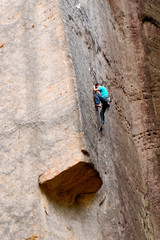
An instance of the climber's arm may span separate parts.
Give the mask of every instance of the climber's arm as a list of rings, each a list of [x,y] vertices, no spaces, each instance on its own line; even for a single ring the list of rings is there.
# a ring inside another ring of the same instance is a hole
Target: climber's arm
[[[95,87],[95,84],[93,87],[93,91],[95,92],[99,91],[99,89]]]

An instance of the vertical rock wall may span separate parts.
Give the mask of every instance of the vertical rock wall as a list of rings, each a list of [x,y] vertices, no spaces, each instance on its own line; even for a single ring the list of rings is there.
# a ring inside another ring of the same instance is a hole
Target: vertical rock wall
[[[148,190],[149,203],[149,207],[151,211],[153,220],[156,239],[160,238],[160,200],[160,180],[159,182],[160,174],[160,22],[159,5],[158,1],[149,1],[143,5],[143,7],[141,3],[141,9],[140,18],[143,22],[142,29],[142,36],[144,44],[145,59],[144,70],[144,96],[145,108],[147,116],[148,116],[145,121],[145,129],[144,133],[140,137],[140,142],[144,144],[141,150],[142,154],[142,169],[145,176],[147,186]]]
[[[3,0],[0,4],[0,44],[1,70],[0,75],[1,107],[1,128],[0,135],[1,157],[1,205],[0,209],[1,221],[0,237],[5,240],[51,240],[74,239],[81,240],[122,239],[139,240],[159,239],[159,179],[159,118],[160,114],[159,87],[159,25],[158,0],[145,2],[139,1],[93,0],[87,1],[65,0],[55,1],[27,0],[9,1]],[[89,153],[91,161],[99,172],[103,181],[103,185],[97,194],[81,195],[73,206],[68,207],[56,203],[39,188],[38,178],[47,168],[54,167],[60,170],[72,163],[86,159],[82,151],[83,147]],[[106,114],[106,121],[103,136],[97,131],[97,118],[93,100],[92,87],[96,80],[107,86],[113,99],[111,108]]]
[[[68,47],[64,31],[64,27],[61,19],[58,1],[21,1],[2,1],[0,4],[1,15],[0,24],[0,38],[1,46],[0,50],[1,62],[1,80],[0,84],[1,98],[1,130],[0,134],[1,158],[1,202],[0,206],[1,224],[0,233],[1,239],[55,239],[55,234],[52,234],[53,229],[48,226],[46,216],[49,216],[46,209],[45,201],[39,187],[38,178],[46,169],[53,166],[60,171],[65,168],[65,164],[69,166],[85,159],[84,154],[80,151],[85,145],[83,141],[83,134],[75,88],[74,80],[75,76],[68,53]],[[54,226],[61,232],[57,225],[61,224],[63,218]],[[67,238],[70,233],[65,224],[66,233],[68,230]],[[58,239],[62,239],[60,235]]]
[[[63,11],[65,14],[65,23],[70,45],[75,70],[81,108],[83,118],[86,141],[91,152],[94,144],[94,149],[98,148],[98,163],[95,163],[99,169],[103,177],[103,182],[115,187],[114,197],[117,193],[115,184],[109,180],[114,178],[114,170],[118,189],[117,203],[114,202],[111,195],[107,196],[112,202],[112,210],[120,204],[118,216],[121,220],[119,221],[125,228],[124,234],[120,235],[120,239],[152,239],[155,233],[155,238],[159,239],[159,164],[159,98],[160,94],[159,75],[159,22],[158,1],[146,3],[139,1],[107,1],[73,1],[67,2],[63,1]],[[108,87],[113,97],[112,109],[106,114],[107,118],[105,129],[105,138],[99,137],[97,132],[91,129],[95,129],[95,123],[94,108],[92,108],[92,93],[91,86],[95,81],[99,81]],[[109,213],[109,205],[107,208],[110,218],[105,215],[105,221],[112,222],[114,213]],[[109,236],[109,228],[105,230],[105,236]],[[109,166],[112,167],[112,174],[110,179]],[[154,234],[153,233],[151,218],[154,226]],[[103,223],[103,214],[101,214],[100,218]],[[104,166],[107,162],[108,166]]]

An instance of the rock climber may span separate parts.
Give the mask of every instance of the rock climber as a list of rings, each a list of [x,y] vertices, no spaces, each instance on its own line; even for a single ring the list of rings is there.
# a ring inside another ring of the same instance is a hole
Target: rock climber
[[[104,118],[104,114],[106,110],[106,109],[110,107],[109,100],[109,94],[107,89],[103,86],[102,86],[98,83],[96,83],[93,87],[94,94],[94,98],[96,106],[98,107],[102,107],[102,123],[104,123],[105,117]]]

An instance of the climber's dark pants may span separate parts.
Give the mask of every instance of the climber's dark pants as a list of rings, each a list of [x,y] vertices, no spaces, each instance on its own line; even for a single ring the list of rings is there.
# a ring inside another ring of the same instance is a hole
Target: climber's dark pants
[[[104,114],[107,108],[110,107],[110,106],[107,101],[107,98],[103,98],[103,97],[96,93],[95,92],[94,97],[95,103],[96,105],[102,103],[102,108],[101,113],[102,123],[106,122],[105,121],[105,117]]]

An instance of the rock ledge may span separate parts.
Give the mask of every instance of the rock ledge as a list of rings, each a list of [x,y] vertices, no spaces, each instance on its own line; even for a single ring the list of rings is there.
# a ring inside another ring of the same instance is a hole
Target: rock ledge
[[[102,181],[97,170],[94,168],[92,164],[80,161],[78,163],[63,171],[57,175],[55,175],[55,171],[53,172],[52,173],[52,169],[48,169],[44,174],[40,175],[39,179],[39,183],[49,197],[59,202],[59,203],[63,203],[67,205],[73,205],[77,196],[84,194],[96,193],[100,188],[102,184]]]

